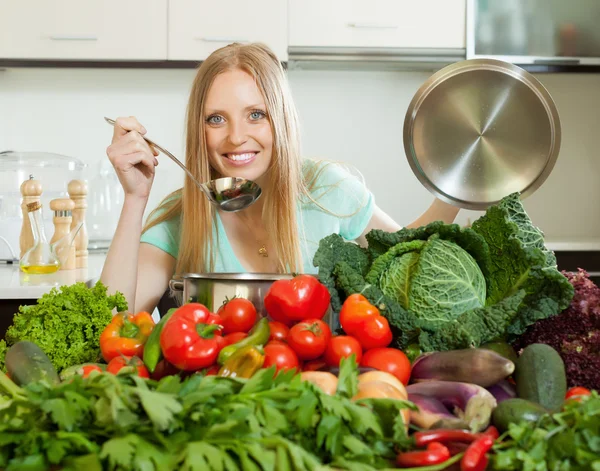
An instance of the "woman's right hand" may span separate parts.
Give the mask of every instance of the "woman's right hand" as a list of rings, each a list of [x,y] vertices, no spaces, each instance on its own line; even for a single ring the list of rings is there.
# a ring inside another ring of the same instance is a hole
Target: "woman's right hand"
[[[113,166],[124,190],[125,196],[135,196],[148,199],[155,173],[155,168],[158,164],[157,156],[158,152],[143,139],[142,135],[146,133],[146,129],[141,125],[135,117],[120,117],[116,119],[111,145],[107,149],[107,155]]]

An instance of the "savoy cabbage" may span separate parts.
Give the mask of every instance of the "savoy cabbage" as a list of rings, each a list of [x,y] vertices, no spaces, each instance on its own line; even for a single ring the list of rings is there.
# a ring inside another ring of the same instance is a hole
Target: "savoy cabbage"
[[[352,293],[363,293],[387,317],[394,331],[396,347],[403,348],[413,341],[426,351],[473,347],[498,338],[510,339],[520,334],[534,322],[557,314],[568,306],[573,296],[573,287],[557,269],[554,254],[546,249],[541,231],[532,224],[522,205],[518,194],[511,194],[492,207],[468,229],[455,224],[445,224],[439,221],[414,229],[405,229],[392,233],[373,229],[367,236],[368,248],[363,248],[335,234],[322,239],[313,264],[319,268],[319,278],[330,290],[334,312],[339,312],[344,299]]]

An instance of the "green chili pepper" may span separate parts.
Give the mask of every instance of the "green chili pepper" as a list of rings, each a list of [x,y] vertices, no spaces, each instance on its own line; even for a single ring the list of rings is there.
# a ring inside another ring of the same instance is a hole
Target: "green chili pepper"
[[[156,367],[163,357],[160,345],[160,336],[164,326],[171,316],[177,309],[172,307],[168,311],[154,327],[144,346],[143,355],[143,362],[150,372],[153,373]]]
[[[217,360],[219,365],[223,365],[228,358],[240,348],[246,346],[262,346],[269,340],[270,334],[270,328],[267,318],[261,318],[250,331],[248,336],[236,343],[223,348],[220,352]]]

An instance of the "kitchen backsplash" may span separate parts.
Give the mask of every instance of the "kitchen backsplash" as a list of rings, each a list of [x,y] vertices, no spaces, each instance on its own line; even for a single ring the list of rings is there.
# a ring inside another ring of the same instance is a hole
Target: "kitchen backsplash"
[[[86,163],[88,179],[97,176],[113,131],[103,120],[104,116],[136,115],[148,130],[148,135],[183,159],[185,109],[194,70],[50,69],[9,69],[0,72],[0,150],[47,151],[77,157]],[[401,224],[407,224],[418,216],[432,201],[432,196],[420,185],[407,164],[403,147],[402,131],[405,112],[413,95],[430,74],[418,72],[329,71],[290,70],[289,77],[301,119],[303,148],[305,156],[345,161],[353,165],[363,174],[379,205]],[[562,123],[562,146],[557,164],[545,184],[524,203],[534,222],[552,239],[600,238],[600,74],[537,75],[556,100]],[[183,172],[163,156],[160,161],[148,211],[164,196],[181,185]],[[463,224],[478,217],[480,213],[461,211],[457,221]]]

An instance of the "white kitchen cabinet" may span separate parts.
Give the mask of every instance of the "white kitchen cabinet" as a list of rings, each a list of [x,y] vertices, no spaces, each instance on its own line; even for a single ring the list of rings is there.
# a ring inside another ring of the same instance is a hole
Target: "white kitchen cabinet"
[[[74,60],[165,60],[167,56],[167,0],[84,0],[0,0],[0,58]]]
[[[465,30],[466,0],[289,0],[289,47],[406,48],[465,48]]]
[[[287,19],[287,0],[176,0],[169,0],[169,26],[168,59],[173,60],[203,60],[215,50],[233,42],[262,42],[267,44],[283,62],[287,59],[288,36]]]

